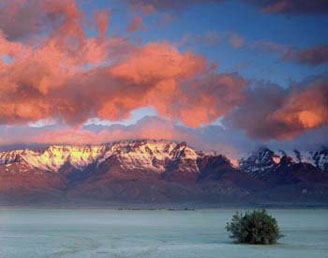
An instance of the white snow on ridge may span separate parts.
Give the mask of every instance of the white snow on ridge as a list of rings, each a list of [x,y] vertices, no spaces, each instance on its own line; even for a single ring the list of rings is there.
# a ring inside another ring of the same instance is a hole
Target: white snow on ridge
[[[121,162],[124,169],[143,169],[148,168],[154,171],[161,172],[165,170],[165,164],[167,160],[173,160],[178,159],[191,161],[192,165],[192,170],[197,169],[197,159],[199,155],[195,150],[185,145],[167,141],[138,140],[136,141],[124,141],[101,145],[89,146],[66,146],[54,145],[42,150],[32,150],[28,149],[5,152],[0,152],[0,164],[8,164],[16,162],[23,162],[34,168],[50,171],[57,172],[64,164],[68,163],[78,169],[82,169],[93,163],[99,165],[114,154]],[[190,161],[188,167],[190,169]]]
[[[174,165],[178,170],[186,172],[199,172],[197,160],[205,156],[217,156],[217,154],[197,151],[183,143],[178,143],[173,141],[161,140],[126,140],[100,145],[73,146],[59,145],[54,145],[41,150],[33,150],[29,149],[4,152],[0,152],[0,165],[12,164],[18,162],[33,168],[47,171],[58,172],[66,163],[77,169],[83,169],[92,164],[98,166],[111,157],[115,157],[119,161],[119,165],[124,169],[131,170],[143,170],[148,169],[154,172],[160,173],[165,171],[168,164]],[[238,169],[238,167],[251,174],[255,174],[260,173],[280,164],[281,160],[284,155],[290,156],[295,163],[302,162],[309,163],[323,170],[328,171],[328,150],[325,148],[321,149],[316,152],[299,152],[291,151],[287,152],[279,151],[274,152],[266,148],[260,148],[257,152],[253,152],[250,156],[240,160],[230,159],[232,166]]]
[[[242,169],[251,174],[255,173],[259,173],[266,170],[271,169],[274,165],[279,165],[283,157],[286,156],[290,157],[294,163],[307,163],[312,165],[324,171],[328,171],[328,149],[323,147],[317,151],[300,151],[296,150],[292,151],[278,151],[280,150],[273,151],[267,148],[261,148],[254,152],[253,152],[246,157],[239,160],[239,164]]]

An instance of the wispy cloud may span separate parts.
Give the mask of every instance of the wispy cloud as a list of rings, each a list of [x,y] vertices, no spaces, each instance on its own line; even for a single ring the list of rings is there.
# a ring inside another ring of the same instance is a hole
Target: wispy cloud
[[[248,4],[253,5],[259,8],[264,12],[269,13],[279,13],[299,15],[304,14],[315,14],[328,13],[328,4],[326,0],[263,0],[235,0],[235,2],[239,2]],[[182,10],[188,8],[193,5],[216,4],[221,4],[230,1],[224,0],[190,0],[186,1],[176,0],[168,0],[164,1],[158,0],[122,0],[136,7],[154,11],[155,10]]]
[[[291,49],[293,50],[287,52],[283,57],[284,60],[310,65],[315,65],[313,66],[319,65],[328,64],[328,45],[319,45],[321,46],[316,46],[308,48],[302,49]]]
[[[244,38],[240,35],[234,32],[226,32],[228,31],[223,32],[219,32],[211,30],[207,30],[204,34],[194,36],[196,43],[202,44],[208,47],[214,47],[219,45],[219,44],[224,42],[229,44],[231,47],[235,48],[239,48],[243,46],[244,42]]]
[[[134,32],[138,30],[139,30],[144,27],[143,22],[143,21],[142,17],[138,16],[134,16],[128,25],[126,29],[129,32]]]

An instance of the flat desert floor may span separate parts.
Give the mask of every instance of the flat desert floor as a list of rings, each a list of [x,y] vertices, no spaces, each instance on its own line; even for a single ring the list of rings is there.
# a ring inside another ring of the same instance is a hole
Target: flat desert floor
[[[72,257],[80,258],[89,257],[194,257],[220,257],[225,258],[246,257],[320,258],[327,257],[328,251],[328,209],[268,209],[269,213],[275,216],[285,237],[280,240],[278,244],[270,246],[261,246],[233,244],[224,228],[226,224],[237,209],[203,209],[191,211],[167,210],[125,210],[103,209],[38,209],[16,208],[0,208],[0,256],[5,258]]]

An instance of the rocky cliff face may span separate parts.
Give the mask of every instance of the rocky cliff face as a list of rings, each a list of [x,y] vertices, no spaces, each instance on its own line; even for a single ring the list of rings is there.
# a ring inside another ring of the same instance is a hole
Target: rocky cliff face
[[[247,157],[240,160],[239,165],[233,164],[228,157],[195,150],[184,143],[161,140],[129,140],[94,146],[52,146],[42,149],[31,149],[9,151],[0,153],[0,200],[8,200],[12,202],[19,200],[26,200],[80,198],[98,200],[149,201],[178,201],[182,200],[217,201],[253,200],[259,197],[264,198],[263,192],[274,196],[275,190],[284,195],[292,191],[294,195],[304,198],[304,192],[312,194],[311,198],[322,200],[328,195],[327,150],[322,148],[316,152],[301,154],[296,151],[291,155],[281,152],[277,153],[267,148],[261,148]]]

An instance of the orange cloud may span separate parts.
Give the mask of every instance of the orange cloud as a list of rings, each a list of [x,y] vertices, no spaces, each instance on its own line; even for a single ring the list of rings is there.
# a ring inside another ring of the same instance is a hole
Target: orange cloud
[[[245,82],[236,75],[217,74],[204,57],[188,52],[181,53],[173,46],[165,42],[151,42],[144,46],[136,46],[119,37],[106,37],[109,15],[108,11],[96,12],[95,17],[98,37],[88,37],[83,28],[84,14],[78,10],[74,0],[64,0],[44,1],[36,0],[28,1],[16,0],[12,2],[6,1],[2,10],[10,10],[12,16],[18,19],[23,9],[33,10],[34,6],[38,10],[37,15],[25,19],[35,19],[36,25],[42,20],[47,20],[47,33],[40,27],[31,28],[28,34],[19,35],[20,29],[18,22],[12,26],[17,26],[17,33],[11,37],[6,36],[8,27],[0,25],[3,32],[0,36],[0,55],[12,57],[11,63],[1,64],[0,124],[22,124],[43,119],[55,119],[71,125],[79,125],[91,118],[98,117],[102,119],[119,120],[128,118],[132,110],[146,106],[153,106],[160,115],[179,121],[193,127],[212,122],[237,105],[242,100],[242,92]]]
[[[143,46],[133,45],[123,38],[116,36],[106,37],[108,23],[109,11],[95,13],[97,36],[89,37],[84,31],[84,15],[73,0],[16,0],[3,2],[0,11],[0,57],[10,56],[10,63],[0,62],[0,125],[26,124],[45,119],[52,119],[71,126],[79,126],[91,118],[97,117],[101,119],[120,120],[129,118],[131,111],[146,106],[152,106],[159,115],[193,128],[214,122],[217,118],[230,114],[227,118],[235,127],[243,129],[251,136],[267,139],[288,139],[309,129],[317,128],[325,124],[326,118],[327,80],[317,81],[307,87],[303,87],[299,90],[284,90],[278,87],[248,89],[248,83],[237,74],[217,73],[216,66],[210,65],[204,57],[187,51],[183,53],[167,42],[151,42]],[[241,38],[229,33],[230,43],[238,47],[243,43]],[[28,29],[18,21],[32,20]],[[169,130],[163,130],[158,134],[170,138]],[[74,133],[67,132],[57,137],[69,137]],[[2,21],[10,18],[14,20],[13,25]],[[99,139],[112,139],[105,133]],[[149,129],[154,135],[161,128]],[[55,134],[46,136],[56,140]],[[86,136],[96,141],[91,134]],[[308,99],[313,99],[315,103],[309,103]],[[40,21],[45,21],[44,25],[40,25]]]
[[[283,105],[283,106],[272,114],[272,119],[284,124],[289,129],[287,133],[282,133],[280,137],[282,139],[291,139],[296,135],[301,133],[308,129],[317,128],[327,124],[328,120],[328,82],[319,80],[311,84],[307,89],[300,91],[294,91],[291,95]]]
[[[144,46],[133,46],[120,37],[105,37],[105,33],[108,19],[108,12],[96,14],[97,22],[98,38],[87,37],[83,31],[82,14],[78,11],[74,2],[70,1],[61,2],[51,1],[44,4],[48,13],[62,13],[61,23],[56,25],[48,36],[41,39],[37,44],[13,42],[1,35],[0,40],[0,54],[13,56],[13,61],[5,65],[0,74],[1,84],[0,106],[3,111],[0,114],[0,124],[12,124],[32,122],[42,119],[52,118],[61,120],[71,125],[81,124],[90,118],[99,117],[103,119],[118,120],[128,118],[131,111],[144,106],[153,106],[161,115],[179,120],[193,127],[212,122],[218,117],[223,115],[238,103],[244,83],[243,80],[234,75],[220,75],[215,72],[203,57],[189,52],[181,53],[174,47],[167,43],[150,43]]]
[[[254,138],[286,140],[292,139],[308,130],[322,127],[328,123],[328,80],[324,77],[322,78],[318,77],[309,82],[306,82],[305,85],[299,85],[291,87],[291,89],[283,89],[275,85],[262,86],[249,90],[245,98],[245,102],[236,110],[228,115],[225,122],[236,128],[245,130],[250,137]]]

